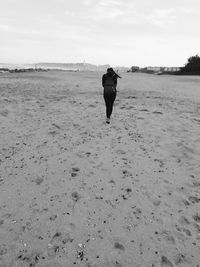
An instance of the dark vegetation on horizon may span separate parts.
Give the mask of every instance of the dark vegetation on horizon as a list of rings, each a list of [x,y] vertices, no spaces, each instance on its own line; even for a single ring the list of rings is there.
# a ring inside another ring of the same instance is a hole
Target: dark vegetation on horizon
[[[176,74],[183,75],[200,75],[200,58],[197,53],[197,55],[193,56],[192,55],[189,59],[188,57],[188,62],[186,63],[184,67],[181,67],[179,72]]]
[[[154,74],[161,75],[165,74],[176,75],[200,75],[200,57],[197,55],[190,57],[184,67],[149,67],[141,68],[137,66],[133,66],[127,71],[130,72],[140,72],[150,74]]]

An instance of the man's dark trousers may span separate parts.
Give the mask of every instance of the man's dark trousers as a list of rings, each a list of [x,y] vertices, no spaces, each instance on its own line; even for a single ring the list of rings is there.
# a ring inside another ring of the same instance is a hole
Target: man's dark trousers
[[[107,118],[110,118],[111,115],[113,110],[113,106],[116,96],[116,91],[111,93],[105,93],[104,91],[104,98],[106,106],[106,114]]]

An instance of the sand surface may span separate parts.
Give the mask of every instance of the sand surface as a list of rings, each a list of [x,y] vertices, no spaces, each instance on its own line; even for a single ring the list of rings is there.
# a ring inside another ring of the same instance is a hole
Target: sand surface
[[[69,267],[73,266],[90,267],[200,267],[200,77],[159,76],[140,74],[123,74],[123,79],[119,80],[118,93],[110,126],[105,123],[105,108],[102,95],[101,80],[102,73],[89,73],[52,72],[26,74],[0,74],[0,267]]]

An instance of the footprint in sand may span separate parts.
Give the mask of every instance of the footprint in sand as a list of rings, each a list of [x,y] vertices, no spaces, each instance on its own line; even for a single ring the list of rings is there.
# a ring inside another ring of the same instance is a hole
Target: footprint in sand
[[[93,104],[89,104],[91,105],[88,105],[88,107],[92,107],[93,108],[97,106]]]
[[[126,170],[122,170],[123,176],[123,178],[127,177],[132,176],[132,173],[130,171]]]
[[[6,245],[5,244],[1,244],[0,247],[0,256],[2,256],[6,254],[7,254],[8,250]]]
[[[196,223],[193,223],[193,225],[197,234],[199,234],[200,232],[200,225]]]
[[[127,107],[124,106],[122,106],[118,108],[122,109],[125,109]]]
[[[193,181],[193,187],[200,187],[200,182],[198,181]]]
[[[186,207],[190,205],[190,202],[186,199],[182,199],[183,204],[184,204]]]
[[[30,252],[27,250],[23,250],[17,255],[16,260],[16,261],[20,261],[23,265],[24,267],[24,263],[25,264],[29,266],[36,266],[41,258],[42,258],[43,255],[42,254],[40,251],[30,251]]]
[[[80,170],[78,167],[73,167],[71,170],[71,176],[73,177],[77,176],[77,175]]]
[[[61,129],[61,127],[55,123],[52,123],[52,126],[56,127],[57,129]]]
[[[137,97],[135,96],[129,96],[125,98],[129,99],[137,99]]]
[[[167,242],[174,245],[176,243],[175,239],[170,231],[165,230],[161,233],[166,242]]]
[[[161,203],[161,201],[156,195],[152,194],[146,190],[144,190],[144,193],[152,204],[155,206],[159,206]]]
[[[35,178],[31,179],[31,182],[35,183],[37,185],[41,185],[43,183],[44,179],[43,177],[36,177],[38,178],[33,179]]]
[[[146,109],[142,109],[138,111],[147,112],[150,110]]]
[[[114,248],[124,252],[125,250],[124,246],[120,243],[119,242],[115,242],[114,247]]]
[[[183,263],[187,263],[189,267],[190,266],[192,266],[188,264],[192,263],[186,258],[186,256],[180,253],[178,254],[174,257],[174,261],[176,265],[183,264]]]
[[[174,265],[170,262],[166,256],[162,256],[161,259],[161,267],[174,267]]]
[[[192,236],[192,234],[190,230],[185,228],[182,228],[182,232],[183,232],[188,236]]]
[[[74,238],[71,233],[67,232],[59,232],[59,231],[55,233],[51,239],[50,242],[47,247],[47,254],[49,259],[55,258],[59,252],[65,253],[67,250],[67,246],[68,244],[73,242],[74,240]]]
[[[192,216],[194,220],[198,223],[200,223],[200,215],[198,213]]]
[[[200,202],[200,198],[198,198],[194,196],[191,196],[187,199],[194,204]]]
[[[71,197],[74,202],[78,202],[79,201],[81,197],[79,193],[77,192],[73,192],[71,195]]]
[[[160,111],[153,111],[155,112],[151,112],[154,114],[164,114]]]
[[[190,225],[190,223],[188,219],[184,216],[181,216],[178,221],[179,221],[179,223],[183,226]]]
[[[126,151],[121,149],[119,149],[115,152],[117,153],[115,154],[122,155],[126,154]]]
[[[8,110],[4,110],[0,112],[0,116],[1,115],[5,117],[7,117],[9,113],[9,111]]]

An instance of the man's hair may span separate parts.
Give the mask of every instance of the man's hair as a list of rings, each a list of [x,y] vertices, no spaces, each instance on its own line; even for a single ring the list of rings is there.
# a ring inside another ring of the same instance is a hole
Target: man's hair
[[[112,74],[118,78],[122,78],[112,69],[114,68],[108,68],[107,71],[107,73],[114,73]]]
[[[113,68],[109,68],[108,67],[107,72],[114,72]]]

